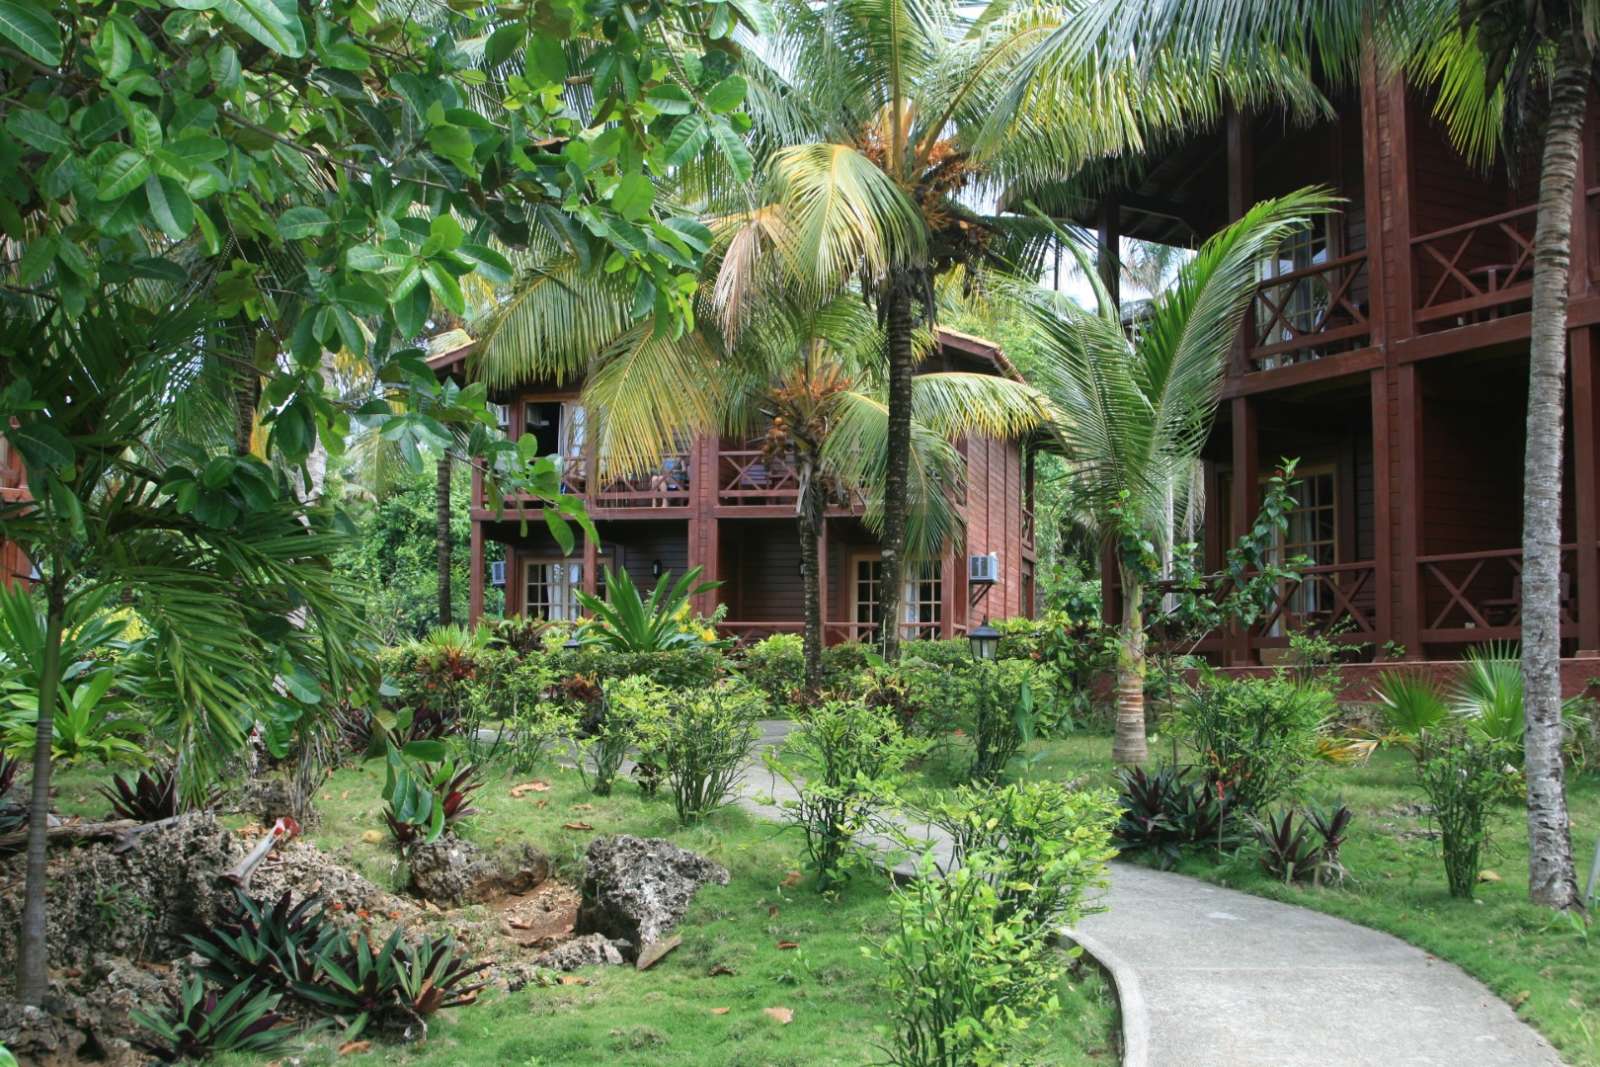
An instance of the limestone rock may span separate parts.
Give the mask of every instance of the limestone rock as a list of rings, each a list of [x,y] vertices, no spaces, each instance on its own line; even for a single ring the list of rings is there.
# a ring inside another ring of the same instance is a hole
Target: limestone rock
[[[511,894],[526,893],[543,883],[550,875],[550,864],[547,856],[526,844],[509,854],[492,854],[472,843],[447,835],[432,843],[417,846],[410,855],[411,884],[413,891],[424,899],[442,906],[458,906],[489,901]]]
[[[93,961],[115,956],[166,961],[188,953],[184,935],[208,924],[232,894],[219,883],[221,874],[237,863],[245,848],[211,813],[193,813],[138,837],[137,844],[120,852],[115,841],[51,848],[48,881],[48,958],[53,969],[83,968]],[[0,930],[19,929],[25,878],[25,858],[19,853],[0,866]],[[16,938],[0,936],[0,973],[11,973],[15,963]]]
[[[625,954],[632,949],[626,942],[614,941],[599,933],[590,933],[566,942],[538,956],[534,961],[535,966],[557,970],[568,971],[587,966],[604,965],[619,965],[625,962]]]
[[[718,864],[659,839],[642,839],[627,834],[593,840],[586,853],[582,904],[576,929],[630,942],[636,951],[665,938],[682,918],[699,887],[708,883],[728,885],[729,872]]]

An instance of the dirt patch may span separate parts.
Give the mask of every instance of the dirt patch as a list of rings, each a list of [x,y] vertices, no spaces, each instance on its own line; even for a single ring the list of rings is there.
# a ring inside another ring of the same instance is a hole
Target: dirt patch
[[[529,893],[521,895],[509,895],[492,906],[505,936],[521,948],[543,951],[572,937],[581,901],[581,895],[575,887],[550,880]]]

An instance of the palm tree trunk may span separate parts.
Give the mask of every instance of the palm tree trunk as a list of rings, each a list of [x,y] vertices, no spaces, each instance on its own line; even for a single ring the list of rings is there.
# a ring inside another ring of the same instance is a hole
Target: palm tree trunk
[[[909,460],[911,449],[911,405],[915,364],[910,292],[904,283],[890,282],[887,298],[887,343],[889,364],[887,450],[879,596],[885,659],[897,660],[901,634],[900,621],[909,490]]]
[[[1562,444],[1572,209],[1591,62],[1586,50],[1570,30],[1559,51],[1544,142],[1534,252],[1527,428],[1525,450],[1522,594],[1522,661],[1525,684],[1525,772],[1528,794],[1530,898],[1536,903],[1562,909],[1578,907],[1579,899],[1563,781],[1560,669],[1560,607]]]
[[[256,412],[260,393],[260,377],[253,368],[244,368],[234,389],[234,405],[233,451],[236,456],[245,456],[251,454]]]
[[[819,539],[824,518],[823,496],[816,485],[814,463],[806,454],[798,456],[799,495],[797,501],[797,527],[800,544],[804,599],[804,635],[803,642],[806,690],[810,696],[820,692],[823,684],[822,649],[823,645],[823,624],[821,608],[822,577],[820,571]]]
[[[446,451],[437,462],[436,495],[436,545],[437,593],[439,626],[449,626],[452,620],[452,580],[451,499],[452,459]]]
[[[1138,580],[1127,568],[1121,568],[1123,604],[1117,674],[1117,710],[1113,750],[1113,762],[1129,765],[1143,764],[1149,757],[1146,733],[1144,688],[1145,678],[1145,639],[1142,614],[1142,589]]]
[[[46,909],[47,901],[47,850],[53,741],[53,716],[58,697],[61,669],[60,658],[65,608],[65,579],[58,567],[53,567],[48,587],[45,643],[42,655],[26,851],[26,876],[18,958],[17,995],[24,1006],[40,1006],[48,990]]]

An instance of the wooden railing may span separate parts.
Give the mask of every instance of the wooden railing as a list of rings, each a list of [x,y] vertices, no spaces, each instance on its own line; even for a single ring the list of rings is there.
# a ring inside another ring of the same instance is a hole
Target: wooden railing
[[[590,503],[595,509],[618,508],[663,508],[686,507],[690,501],[692,471],[690,455],[687,451],[664,456],[661,465],[655,473],[643,476],[618,477],[596,482],[599,488],[587,496]]]
[[[1034,547],[1036,530],[1036,516],[1033,508],[1025,506],[1022,511],[1021,534],[1021,540],[1024,547],[1029,548]]]
[[[792,504],[798,495],[798,480],[792,464],[782,457],[774,457],[760,449],[720,450],[718,461],[718,503],[725,506],[752,506]]]
[[[1280,583],[1267,610],[1256,619],[1246,634],[1213,632],[1202,638],[1195,648],[1199,652],[1220,652],[1229,647],[1246,654],[1252,648],[1286,647],[1290,633],[1308,630],[1331,635],[1344,643],[1379,642],[1387,636],[1379,633],[1376,620],[1377,570],[1374,560],[1301,567],[1298,581]],[[1232,578],[1218,574],[1212,581],[1212,595],[1219,600],[1228,596],[1232,588]]]
[[[1522,551],[1518,549],[1497,550],[1418,556],[1421,639],[1425,642],[1519,640],[1522,592]],[[1576,544],[1561,545],[1560,623],[1564,636],[1575,630],[1578,613],[1575,582]]]
[[[1247,354],[1253,369],[1265,369],[1301,362],[1363,347],[1370,341],[1371,329],[1367,307],[1367,256],[1361,252],[1272,277],[1257,285],[1247,328],[1250,332]]]
[[[778,621],[724,620],[717,625],[720,632],[742,644],[754,643],[772,635],[785,633],[800,634],[804,631],[804,621]],[[828,621],[823,624],[824,643],[829,644],[848,642],[872,642],[878,640],[878,626],[868,623]],[[943,624],[938,622],[902,624],[902,639],[908,641],[943,638]],[[958,636],[965,633],[965,627],[957,625],[954,629]]]
[[[1450,327],[1483,321],[1516,312],[1531,296],[1533,245],[1536,207],[1531,205],[1415,237],[1411,242],[1415,300],[1413,316],[1419,326]]]

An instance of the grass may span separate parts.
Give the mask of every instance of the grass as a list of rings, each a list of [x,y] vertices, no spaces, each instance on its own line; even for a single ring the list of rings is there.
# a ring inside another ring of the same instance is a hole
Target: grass
[[[669,800],[645,800],[629,782],[604,799],[588,795],[574,772],[553,770],[514,778],[496,772],[474,798],[480,813],[466,824],[462,835],[488,846],[526,841],[550,853],[560,877],[576,882],[583,849],[595,835],[622,832],[665,837],[728,866],[732,884],[702,888],[681,928],[685,943],[646,973],[619,966],[582,971],[589,985],[530,986],[515,993],[487,992],[477,1005],[441,1014],[425,1042],[409,1045],[375,1044],[365,1053],[339,1055],[336,1036],[314,1038],[294,1054],[300,1064],[534,1067],[587,1064],[650,1067],[856,1067],[880,1060],[885,1020],[881,965],[863,950],[889,932],[892,905],[882,877],[863,872],[835,896],[818,895],[809,877],[797,878],[802,846],[796,833],[726,810],[699,828],[679,830]],[[322,822],[308,834],[312,842],[381,885],[393,888],[399,867],[381,830],[382,764],[338,770],[319,793]],[[1059,1067],[1114,1064],[1115,998],[1091,967],[1063,986],[1061,1015],[1035,1028],[1024,1062]],[[76,772],[61,779],[61,808],[103,814],[87,774]],[[511,798],[510,786],[535,777],[552,788]],[[788,1008],[794,1021],[785,1026],[764,1014],[766,1008]],[[262,1060],[231,1056],[216,1062],[239,1067]],[[564,830],[563,823],[589,823],[593,831]],[[712,977],[713,967],[734,973]]]
[[[1342,888],[1285,886],[1262,873],[1250,846],[1219,862],[1197,855],[1186,858],[1178,871],[1211,882],[1321,911],[1390,933],[1456,965],[1479,979],[1557,1046],[1569,1063],[1600,1067],[1600,933],[1528,902],[1526,830],[1521,806],[1506,803],[1496,819],[1486,865],[1495,877],[1480,884],[1476,901],[1466,902],[1449,897],[1437,841],[1427,837],[1428,819],[1413,807],[1425,803],[1408,754],[1388,749],[1361,766],[1317,765],[1304,786],[1304,800],[1313,804],[1347,803],[1356,815],[1341,857],[1354,878]],[[1025,755],[1021,774],[1092,785],[1112,783],[1109,736],[1083,733],[1033,745]],[[1585,876],[1600,828],[1600,776],[1589,774],[1569,779],[1568,792],[1580,877]],[[922,788],[937,788],[949,781],[947,763],[932,762]],[[1159,761],[1172,757],[1168,742],[1152,742],[1152,756]]]

